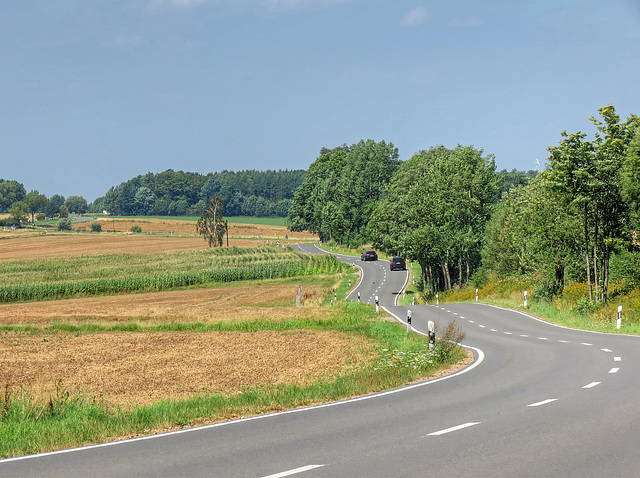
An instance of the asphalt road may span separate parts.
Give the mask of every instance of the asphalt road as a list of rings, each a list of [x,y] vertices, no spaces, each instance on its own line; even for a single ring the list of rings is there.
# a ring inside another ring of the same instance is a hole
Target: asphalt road
[[[475,363],[455,375],[342,402],[117,443],[0,461],[0,476],[209,476],[232,477],[298,476],[302,478],[329,477],[520,476],[640,476],[640,458],[637,452],[640,434],[640,338],[577,331],[550,325],[524,314],[480,304],[447,305],[441,306],[412,306],[412,327],[424,334],[428,320],[457,321],[467,333],[464,344],[474,349]],[[351,295],[369,303],[378,294],[380,305],[403,321],[408,308],[394,305],[407,273],[388,271],[388,261],[364,262],[355,261],[363,269],[363,279]]]

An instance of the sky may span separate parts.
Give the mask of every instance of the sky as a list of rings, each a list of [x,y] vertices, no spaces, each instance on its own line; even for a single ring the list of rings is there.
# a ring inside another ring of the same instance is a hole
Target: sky
[[[547,147],[559,144],[562,131],[582,131],[593,137],[595,129],[589,118],[611,103],[623,120],[640,111],[640,0],[80,0],[0,0],[0,179],[14,180],[49,197],[79,195],[91,202],[114,186],[142,174],[170,169],[205,174],[218,171],[307,169],[323,149],[370,139],[394,144],[402,160],[433,146],[471,145],[495,157],[497,169],[543,170],[548,156]]]

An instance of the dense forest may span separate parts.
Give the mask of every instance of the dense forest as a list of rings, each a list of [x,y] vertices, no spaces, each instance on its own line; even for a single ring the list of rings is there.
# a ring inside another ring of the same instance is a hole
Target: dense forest
[[[225,171],[205,174],[168,170],[160,173],[140,175],[109,189],[106,194],[90,204],[80,196],[71,196],[65,198],[57,194],[49,198],[35,191],[26,192],[24,186],[17,181],[0,179],[0,213],[10,213],[13,206],[13,216],[22,217],[26,214],[40,213],[48,217],[65,216],[71,213],[100,213],[104,211],[118,215],[200,215],[209,200],[217,196],[224,200],[225,214],[230,217],[243,215],[263,217],[272,216],[286,217],[295,190],[303,182],[305,170],[272,170],[262,171],[248,170],[237,172]]]
[[[548,166],[541,172],[496,171],[494,158],[471,146],[458,146],[452,149],[438,146],[417,153],[407,161],[399,162],[394,145],[369,141],[333,149],[323,149],[296,192],[289,213],[288,222],[292,230],[306,229],[318,233],[322,239],[354,247],[367,243],[391,255],[402,255],[421,264],[423,289],[432,293],[481,281],[490,274],[507,275],[538,274],[544,283],[536,293],[551,296],[562,293],[566,279],[588,283],[589,301],[608,302],[610,280],[627,281],[616,289],[640,287],[640,255],[637,231],[640,213],[640,119],[634,115],[622,122],[612,105],[599,109],[600,119],[591,118],[596,130],[591,140],[582,132],[571,134],[562,131],[559,145],[549,147]]]

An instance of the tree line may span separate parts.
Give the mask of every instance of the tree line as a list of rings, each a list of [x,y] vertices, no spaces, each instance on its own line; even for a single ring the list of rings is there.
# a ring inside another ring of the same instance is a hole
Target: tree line
[[[306,229],[319,234],[322,241],[331,240],[354,247],[369,243],[376,248],[391,255],[401,255],[418,262],[422,271],[421,283],[427,292],[446,290],[480,281],[489,274],[512,275],[535,274],[543,278],[538,293],[549,296],[561,293],[567,278],[588,283],[590,301],[607,301],[612,274],[610,264],[615,261],[615,275],[625,274],[629,288],[640,284],[640,259],[637,231],[640,212],[640,121],[634,114],[622,122],[611,105],[599,109],[600,119],[591,118],[596,130],[591,140],[585,133],[562,134],[559,145],[549,147],[548,166],[541,172],[496,171],[494,158],[471,146],[448,148],[437,146],[417,153],[407,161],[397,161],[397,151],[391,143],[368,141],[332,149],[323,148],[295,193],[287,221],[292,230]]]
[[[14,180],[0,179],[0,213],[10,213],[10,218],[3,220],[5,225],[19,225],[33,219],[38,215],[49,218],[58,217],[65,218],[71,213],[83,214],[107,212],[118,215],[200,215],[211,198],[220,197],[225,203],[225,213],[230,216],[244,215],[262,217],[273,216],[286,217],[295,190],[302,183],[305,170],[272,170],[262,171],[248,170],[237,172],[227,171],[205,174],[169,170],[159,173],[148,173],[131,179],[109,189],[105,195],[88,204],[82,196],[65,197],[56,194],[48,198],[37,191],[26,192],[24,185]]]

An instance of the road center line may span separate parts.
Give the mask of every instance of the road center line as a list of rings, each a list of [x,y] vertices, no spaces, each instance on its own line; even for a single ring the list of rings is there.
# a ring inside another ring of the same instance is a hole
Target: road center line
[[[446,434],[452,432],[456,431],[476,425],[480,423],[481,422],[469,422],[464,424],[445,429],[435,432],[431,433],[425,436],[438,436]]]
[[[607,373],[612,374],[616,373],[621,369],[617,367],[615,368],[611,368],[611,370]]]
[[[543,405],[548,404],[557,400],[558,399],[549,399],[527,405],[529,407],[537,407]]]
[[[592,388],[600,384],[602,382],[592,382],[582,387],[583,389],[587,389]]]
[[[615,362],[619,362],[621,361],[621,357],[617,356],[615,356],[614,359]]]
[[[307,471],[317,468],[325,466],[326,465],[309,465],[274,474],[265,476],[262,478],[281,478],[289,476]]]
[[[579,344],[582,345],[587,346],[591,346],[594,344],[588,343],[583,343],[585,342]]]
[[[601,348],[601,351],[609,353],[613,351],[612,350],[605,348]]]

